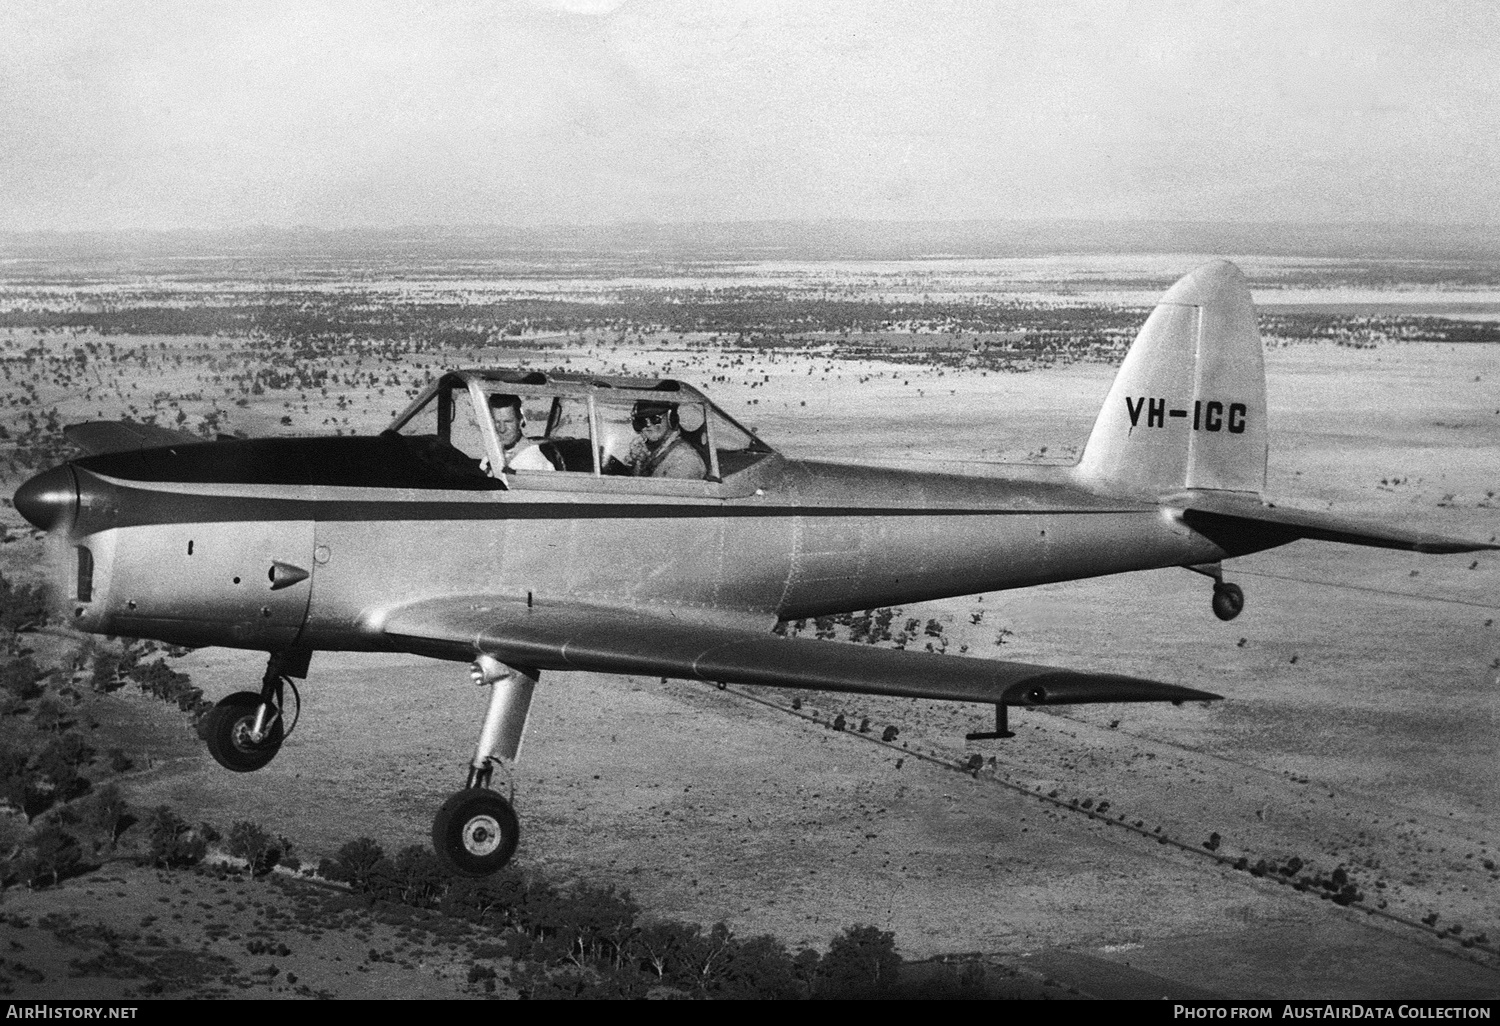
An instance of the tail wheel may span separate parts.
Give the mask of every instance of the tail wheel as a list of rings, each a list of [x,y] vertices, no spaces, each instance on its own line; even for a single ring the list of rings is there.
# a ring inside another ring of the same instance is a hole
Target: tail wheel
[[[1219,583],[1214,586],[1212,601],[1213,612],[1222,621],[1232,620],[1242,612],[1244,605],[1244,597],[1242,589],[1237,584],[1227,583]]]
[[[258,742],[252,736],[257,715],[263,702],[262,696],[255,692],[239,692],[226,697],[205,715],[200,729],[211,755],[221,766],[236,772],[252,772],[265,766],[277,755],[284,738],[283,725],[279,710],[270,710],[267,715],[274,718]]]
[[[457,792],[444,803],[434,821],[432,836],[435,851],[456,871],[466,876],[481,877],[496,872],[510,861],[519,843],[519,821],[510,803],[498,794],[486,788],[476,787]]]

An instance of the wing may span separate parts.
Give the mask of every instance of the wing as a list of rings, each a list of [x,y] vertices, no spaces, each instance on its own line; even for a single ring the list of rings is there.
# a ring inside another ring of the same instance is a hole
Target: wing
[[[774,634],[623,609],[569,604],[527,606],[518,602],[477,597],[425,600],[393,610],[382,619],[383,630],[395,647],[441,658],[469,660],[485,652],[507,663],[539,669],[572,670],[671,677],[706,681],[995,704],[1040,705],[1143,701],[1210,700],[1219,696],[1193,689],[1119,675],[1077,672],[1023,663],[909,652],[848,643],[781,637]]]
[[[126,421],[97,421],[65,426],[63,432],[68,441],[91,455],[205,442],[203,438],[153,425]]]
[[[1199,491],[1173,496],[1163,502],[1183,509],[1183,519],[1189,526],[1212,539],[1262,535],[1277,544],[1303,538],[1431,553],[1452,553],[1500,549],[1500,545],[1476,542],[1422,532],[1405,530],[1378,523],[1324,513],[1294,509],[1262,503],[1258,497],[1245,493]]]

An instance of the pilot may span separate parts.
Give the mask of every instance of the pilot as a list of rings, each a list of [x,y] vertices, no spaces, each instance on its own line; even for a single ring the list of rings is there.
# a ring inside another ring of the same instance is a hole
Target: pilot
[[[523,432],[524,424],[520,397],[509,394],[491,394],[489,398],[490,411],[504,457],[504,471],[552,471],[556,469],[537,444],[526,437]]]
[[[645,477],[704,480],[707,470],[702,457],[680,432],[677,404],[642,399],[633,405],[631,425],[637,434],[631,443],[627,460],[632,476]]]

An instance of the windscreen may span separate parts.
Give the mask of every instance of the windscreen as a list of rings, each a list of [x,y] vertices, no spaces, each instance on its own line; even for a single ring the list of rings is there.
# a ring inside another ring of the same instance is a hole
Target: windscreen
[[[709,428],[721,478],[727,478],[747,468],[771,453],[772,449],[715,407],[709,405]]]

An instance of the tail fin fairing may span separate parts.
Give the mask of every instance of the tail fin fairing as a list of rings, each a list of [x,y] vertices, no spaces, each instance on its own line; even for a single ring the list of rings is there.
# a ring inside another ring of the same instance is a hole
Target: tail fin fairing
[[[1267,438],[1264,356],[1254,308],[1245,278],[1234,264],[1221,260],[1204,265],[1178,281],[1158,303],[1132,344],[1093,428],[1076,473],[1087,486],[1144,497],[1155,497],[1185,489],[1261,493],[1266,482]]]

